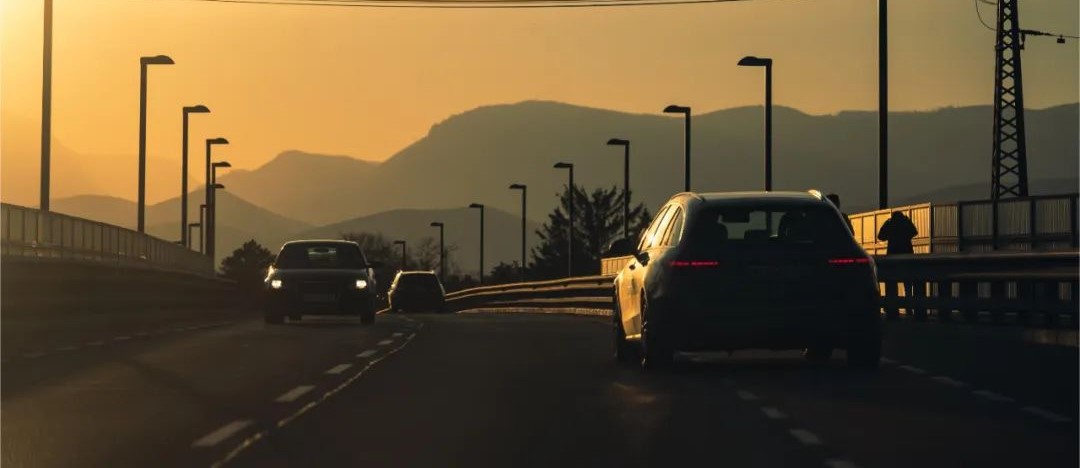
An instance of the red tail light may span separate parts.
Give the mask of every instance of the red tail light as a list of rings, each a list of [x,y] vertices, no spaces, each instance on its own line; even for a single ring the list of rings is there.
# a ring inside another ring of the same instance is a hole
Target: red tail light
[[[675,267],[691,267],[695,268],[706,267],[714,267],[719,266],[719,261],[684,260],[676,260],[670,262],[670,266]]]
[[[870,259],[866,257],[844,257],[842,258],[834,258],[827,260],[827,263],[831,265],[840,265],[863,264],[870,264]]]

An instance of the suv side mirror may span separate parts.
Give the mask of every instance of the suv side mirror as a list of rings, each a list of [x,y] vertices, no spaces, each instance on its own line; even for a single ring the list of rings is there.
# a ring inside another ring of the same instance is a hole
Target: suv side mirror
[[[605,255],[608,256],[622,256],[633,255],[635,252],[635,246],[634,239],[630,237],[622,238],[616,240],[611,243]]]

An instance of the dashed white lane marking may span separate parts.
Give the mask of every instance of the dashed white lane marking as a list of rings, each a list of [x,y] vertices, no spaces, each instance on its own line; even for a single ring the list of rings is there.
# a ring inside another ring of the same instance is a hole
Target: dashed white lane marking
[[[339,374],[350,368],[353,365],[349,364],[340,364],[331,368],[324,373],[328,374]]]
[[[192,447],[212,447],[225,440],[252,424],[251,420],[238,420],[229,423],[193,442]]]
[[[315,388],[314,386],[310,385],[302,385],[294,388],[278,397],[275,401],[285,403],[292,402]]]
[[[761,408],[761,411],[770,419],[778,420],[781,419],[786,419],[787,415],[778,409],[774,407],[770,407],[766,406]]]
[[[143,331],[142,331],[137,333],[136,333],[133,335],[140,337],[147,336],[151,333]]]
[[[788,432],[801,443],[808,446],[817,445],[821,445],[822,442],[818,436],[808,430],[802,429],[792,429]]]
[[[372,356],[377,353],[377,350],[371,349],[362,352],[358,354],[357,355],[358,358],[367,358]]]
[[[920,368],[908,365],[902,365],[897,367],[900,369],[916,374],[925,374],[926,372],[925,370]]]
[[[971,392],[975,395],[991,401],[1005,403],[1011,403],[1016,401],[1014,399],[988,390],[979,390]]]
[[[881,363],[888,364],[896,364],[896,361],[888,358],[882,357],[881,356],[880,361]]]
[[[395,337],[399,337],[403,336],[403,333],[401,332],[395,332],[391,334],[393,335],[391,336]]]
[[[1067,422],[1071,421],[1071,418],[1037,407],[1031,406],[1026,406],[1020,409],[1023,411],[1053,422]]]
[[[120,341],[129,340],[132,338],[129,336],[120,336],[112,338],[115,341]]]
[[[936,376],[931,379],[943,384],[955,387],[964,387],[968,385],[965,382],[956,380],[946,376]]]
[[[94,342],[90,342],[86,343],[86,346],[96,347],[98,346],[102,346],[105,344],[104,341],[92,341]]]
[[[73,351],[78,349],[78,347],[74,346],[64,346],[66,347],[61,347],[56,349],[56,351],[60,352],[64,352]]]
[[[378,343],[379,346],[385,346],[389,345],[393,343],[393,340],[387,339],[388,340],[383,340],[379,342]]]
[[[829,459],[824,462],[826,467],[833,468],[858,468],[858,465],[854,464],[854,463],[847,460],[839,459]]]
[[[753,401],[759,399],[756,395],[750,392],[743,390],[737,390],[736,393],[739,398],[745,401]]]
[[[41,357],[45,355],[45,353],[38,352],[34,352],[32,353],[24,353],[21,357],[28,358],[36,358]]]

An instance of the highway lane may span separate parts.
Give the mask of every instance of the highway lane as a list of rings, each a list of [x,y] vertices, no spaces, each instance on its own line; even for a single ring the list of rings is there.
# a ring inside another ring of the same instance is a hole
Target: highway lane
[[[826,366],[807,365],[796,353],[759,352],[693,355],[669,372],[650,374],[611,361],[607,318],[540,314],[466,313],[451,315],[380,315],[374,327],[361,327],[353,318],[325,318],[272,327],[249,315],[234,313],[230,320],[207,316],[206,325],[174,333],[154,334],[25,359],[5,361],[2,368],[2,461],[5,466],[386,466],[697,465],[821,467],[982,466],[1078,466],[1076,416],[1040,399],[1048,393],[1006,391],[1010,376],[959,376],[951,371],[958,362],[918,356],[905,333],[887,335],[886,350],[900,362],[885,365],[878,373],[852,372],[843,366],[841,352]],[[988,389],[1012,402],[976,394]]]

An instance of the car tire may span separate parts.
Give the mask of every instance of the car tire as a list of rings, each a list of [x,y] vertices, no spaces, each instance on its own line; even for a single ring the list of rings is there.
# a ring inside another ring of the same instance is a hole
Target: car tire
[[[659,370],[671,367],[674,361],[674,351],[666,341],[663,335],[658,332],[655,321],[650,321],[649,316],[649,309],[646,297],[642,297],[641,302],[641,314],[643,321],[641,336],[641,365],[644,370]]]
[[[879,326],[873,329],[853,338],[847,349],[847,360],[849,367],[858,369],[873,370],[879,368],[882,351],[882,340]]]
[[[831,359],[833,352],[833,348],[828,346],[811,346],[803,350],[803,355],[806,360],[813,363],[826,363]]]
[[[631,363],[641,359],[631,343],[626,339],[625,330],[621,322],[621,313],[617,298],[613,298],[612,327],[614,358],[621,363]]]

